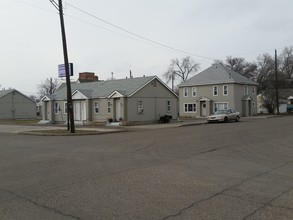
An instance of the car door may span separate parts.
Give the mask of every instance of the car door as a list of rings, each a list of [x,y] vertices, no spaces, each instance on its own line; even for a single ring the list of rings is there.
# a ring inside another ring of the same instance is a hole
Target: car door
[[[234,120],[235,118],[234,119],[234,114],[232,110],[230,108],[228,111],[228,119],[230,120]]]
[[[230,118],[231,120],[235,120],[237,116],[235,111],[231,109],[230,112],[230,116],[231,114]]]

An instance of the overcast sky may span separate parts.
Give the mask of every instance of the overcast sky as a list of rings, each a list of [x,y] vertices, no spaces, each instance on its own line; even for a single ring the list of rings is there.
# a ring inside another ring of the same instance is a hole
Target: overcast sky
[[[122,0],[66,0],[64,9],[69,61],[74,63],[74,75],[72,79],[77,80],[79,72],[95,72],[101,80],[111,79],[111,71],[116,79],[129,77],[129,69],[135,77],[146,75],[156,75],[165,81],[162,76],[169,66],[171,59],[184,57],[190,55],[195,62],[199,62],[202,70],[210,66],[214,59],[223,59],[227,56],[243,57],[248,61],[254,61],[259,54],[267,52],[273,55],[275,47],[280,51],[286,46],[293,46],[293,0]],[[1,30],[0,53],[1,88],[14,88],[28,95],[37,95],[37,85],[46,79],[58,77],[58,64],[64,63],[63,56],[59,16],[56,10],[49,0],[0,0],[0,26]],[[103,20],[142,37],[137,37],[99,20]],[[164,47],[151,42],[152,40],[168,47]],[[169,47],[177,49],[172,51]]]

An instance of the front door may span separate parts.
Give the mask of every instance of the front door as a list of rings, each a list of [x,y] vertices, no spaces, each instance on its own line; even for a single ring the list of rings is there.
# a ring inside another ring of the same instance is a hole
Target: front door
[[[201,102],[201,115],[202,117],[206,117],[206,102]]]
[[[86,102],[82,102],[81,115],[82,118],[81,118],[84,122],[86,119]]]
[[[116,99],[118,100],[115,100],[116,116],[116,120],[118,121],[121,117],[121,103],[120,99]]]
[[[43,103],[45,103],[44,109],[45,113],[45,120],[50,120],[51,118],[51,112],[50,103],[47,101]]]
[[[74,120],[76,121],[80,121],[81,119],[81,103],[79,102],[74,102]]]

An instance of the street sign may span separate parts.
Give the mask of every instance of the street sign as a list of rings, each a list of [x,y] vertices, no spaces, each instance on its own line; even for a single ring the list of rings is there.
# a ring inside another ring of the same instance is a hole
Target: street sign
[[[66,77],[66,75],[65,64],[61,64],[59,65],[58,66],[58,76],[61,77]],[[73,76],[73,63],[69,63],[69,75],[72,76]]]

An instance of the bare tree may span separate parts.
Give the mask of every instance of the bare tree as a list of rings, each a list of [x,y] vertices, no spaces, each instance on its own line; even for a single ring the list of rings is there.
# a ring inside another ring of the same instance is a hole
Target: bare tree
[[[292,79],[293,77],[293,48],[292,46],[290,47],[285,47],[280,56],[279,63],[280,63],[279,67],[281,71],[284,75],[285,79]]]
[[[193,73],[197,72],[200,67],[200,63],[196,63],[188,56],[180,60],[178,58],[174,59],[172,59],[167,72],[164,73],[164,77],[167,79],[167,83],[178,78],[182,81],[180,82],[185,82],[190,76]]]
[[[233,58],[230,56],[228,57],[227,57],[225,61],[226,61],[225,66],[226,66],[232,70],[252,80],[256,80],[257,76],[257,64],[245,61],[245,58],[237,57]]]
[[[271,89],[275,87],[275,80],[274,82],[275,74],[275,63],[274,59],[270,54],[266,53],[257,57],[258,72],[257,81],[258,85],[259,83],[258,90],[261,94],[264,91]]]
[[[57,89],[59,87],[60,83],[59,83],[57,78],[53,79],[52,78],[48,78],[40,84],[38,86],[38,92],[41,98],[42,97],[45,95],[50,95],[54,93]]]

